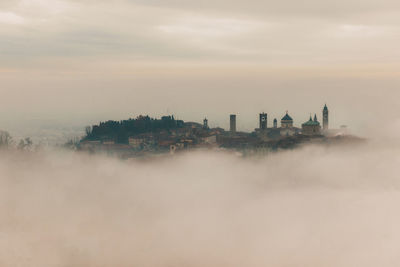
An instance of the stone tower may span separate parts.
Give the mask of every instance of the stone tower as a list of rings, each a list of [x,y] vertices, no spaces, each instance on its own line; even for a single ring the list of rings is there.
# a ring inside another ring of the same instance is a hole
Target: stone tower
[[[206,117],[203,121],[203,128],[205,129],[209,129],[208,125],[208,121]]]
[[[265,113],[260,113],[259,116],[259,126],[260,130],[264,130],[267,129],[267,114]]]
[[[329,113],[326,103],[323,109],[323,130],[326,131],[329,129]]]
[[[232,134],[236,133],[236,116],[235,114],[231,114],[230,117],[230,131]]]

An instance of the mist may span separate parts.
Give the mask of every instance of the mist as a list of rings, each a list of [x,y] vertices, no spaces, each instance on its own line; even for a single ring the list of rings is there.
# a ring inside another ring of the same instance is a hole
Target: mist
[[[265,157],[243,158],[234,153],[218,151],[196,151],[159,159],[122,161],[117,159],[68,151],[17,152],[1,153],[0,158],[0,266],[220,266],[396,266],[400,260],[397,245],[400,241],[399,216],[400,198],[398,173],[400,146],[389,137],[384,140],[371,140],[361,145],[325,146],[312,145],[297,149],[273,153]]]

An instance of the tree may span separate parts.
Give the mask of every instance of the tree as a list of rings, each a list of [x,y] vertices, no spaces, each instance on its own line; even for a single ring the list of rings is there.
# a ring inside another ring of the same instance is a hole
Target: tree
[[[92,127],[90,126],[86,126],[85,128],[86,136],[90,136],[92,132]]]
[[[25,146],[25,143],[23,139],[21,139],[17,147],[19,150],[24,150]]]
[[[31,139],[29,138],[31,137],[27,137],[26,139],[25,137],[25,142],[26,146],[30,149],[32,147],[33,143]]]
[[[79,142],[79,138],[75,137],[76,138],[73,138],[68,141],[63,145],[64,147],[65,148],[74,150],[78,149],[80,141]]]
[[[18,149],[23,150],[31,150],[33,143],[29,137],[28,137],[24,139],[21,139],[17,147]]]
[[[12,143],[13,142],[12,139],[11,135],[6,131],[4,131],[0,130],[0,148],[8,148]]]

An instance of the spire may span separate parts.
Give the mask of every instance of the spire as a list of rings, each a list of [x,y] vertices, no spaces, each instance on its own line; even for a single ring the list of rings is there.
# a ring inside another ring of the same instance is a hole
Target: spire
[[[326,111],[324,110],[328,110],[326,103],[325,104],[323,110]]]
[[[318,121],[317,118],[316,113],[314,116],[314,121],[317,122]]]

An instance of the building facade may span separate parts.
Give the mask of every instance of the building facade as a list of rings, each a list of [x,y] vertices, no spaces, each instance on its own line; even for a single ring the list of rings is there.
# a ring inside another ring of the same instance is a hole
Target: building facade
[[[286,114],[281,120],[281,128],[292,128],[293,126],[293,120],[289,115],[287,111]]]
[[[302,133],[303,135],[312,136],[321,135],[321,128],[320,124],[317,119],[317,117],[315,114],[314,119],[314,121],[310,115],[310,119],[306,122],[302,124]]]

